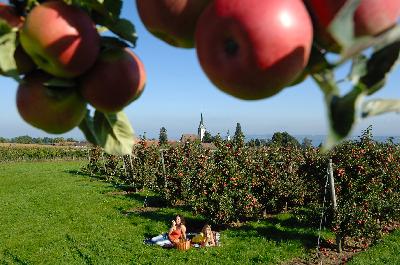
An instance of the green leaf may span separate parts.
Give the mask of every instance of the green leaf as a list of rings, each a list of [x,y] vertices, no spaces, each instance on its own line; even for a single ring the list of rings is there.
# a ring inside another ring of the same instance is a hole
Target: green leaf
[[[379,115],[390,112],[395,112],[399,113],[400,111],[400,100],[391,100],[377,99],[373,99],[375,100],[370,100],[364,103],[362,109],[362,117],[365,118],[367,117]]]
[[[98,145],[98,140],[95,133],[93,117],[90,116],[90,112],[91,111],[87,110],[86,116],[80,124],[79,127],[80,130],[84,133],[86,140],[95,145]]]
[[[136,31],[134,26],[129,20],[123,19],[118,19],[111,24],[105,25],[107,27],[114,33],[123,39],[130,42],[133,46],[134,47],[136,46],[137,36]]]
[[[366,65],[366,74],[361,77],[360,81],[360,85],[365,86],[367,90],[369,95],[370,95],[382,88],[386,82],[387,76],[393,68],[396,62],[398,61],[400,53],[400,41],[396,41],[386,46],[375,52],[367,62]]]
[[[12,32],[12,27],[9,27],[11,26],[7,23],[8,22],[0,18],[0,35],[5,35]]]
[[[328,31],[341,47],[345,50],[353,44],[355,40],[354,33],[354,14],[357,8],[361,1],[362,0],[347,0],[347,1],[340,10],[330,25]]]
[[[122,112],[106,114],[98,111],[96,111],[94,117],[94,127],[96,134],[96,138],[98,139],[99,145],[103,147],[107,153],[114,154],[124,155],[131,154],[135,140],[133,128],[131,126],[127,116]]]
[[[346,95],[342,97],[338,96],[333,96],[330,101],[327,102],[328,106],[328,114],[329,118],[330,128],[326,142],[323,148],[325,151],[330,149],[339,142],[348,136],[356,123],[359,117],[358,112],[359,106],[366,93],[361,89],[357,87],[353,87],[355,88]]]
[[[98,17],[102,20],[114,20],[119,18],[122,8],[122,4],[123,6],[122,0],[63,0],[68,4],[73,5],[85,10],[92,15],[92,19]]]
[[[123,1],[121,0],[104,0],[104,2],[103,4],[105,8],[110,14],[113,18],[119,18],[122,9]]]
[[[12,77],[19,82],[20,80],[14,56],[15,51],[16,47],[16,43],[17,33],[10,28],[3,20],[0,20],[0,32],[2,33],[0,36],[0,69],[4,75]]]
[[[106,152],[110,154],[126,155],[132,153],[133,146],[135,143],[135,137],[134,132],[127,117],[123,112],[113,113],[103,113],[96,110],[93,118],[91,117],[88,109],[86,117],[79,126],[79,127],[84,134],[87,140],[92,143],[103,147]]]
[[[85,9],[89,9],[96,24],[102,25],[110,30],[115,34],[125,40],[131,43],[135,48],[136,44],[137,37],[134,25],[128,20],[120,18],[120,16],[123,4],[123,0],[64,0],[65,2],[69,2],[80,7]]]
[[[338,66],[344,63],[349,59],[357,55],[363,51],[371,47],[376,47],[377,51],[383,47],[387,46],[392,43],[400,40],[400,25],[397,25],[379,35],[375,36],[370,36],[358,38],[356,40],[351,47],[347,47],[347,49],[342,51],[341,58],[333,65]]]
[[[333,70],[325,69],[312,75],[314,79],[324,94],[329,124],[329,132],[325,143],[322,149],[325,151],[330,149],[346,137],[347,137],[357,120],[358,115],[357,110],[360,103],[365,94],[365,92],[359,87],[354,87],[346,96],[339,96],[339,89],[335,80]]]
[[[360,81],[361,77],[366,75],[367,73],[367,65],[368,59],[365,55],[361,54],[360,55],[354,58],[352,62],[352,65],[351,70],[347,78],[348,80],[354,84],[356,84]]]
[[[330,129],[324,149],[329,149],[348,135],[351,131],[359,116],[358,112],[360,103],[365,96],[370,95],[383,87],[386,81],[387,76],[399,58],[400,52],[400,42],[394,42],[386,46],[381,47],[368,58],[361,54],[354,59],[351,71],[348,77],[354,84],[353,90],[341,98],[338,94],[338,90],[334,89],[335,85],[332,76],[329,77],[329,71],[325,70],[328,74],[320,74],[313,75],[319,85],[324,90],[326,103],[328,107],[328,113],[330,125]],[[363,117],[381,114],[386,111],[397,111],[398,105],[397,101],[372,101],[368,104],[364,105],[362,112]],[[326,78],[323,81],[322,77]]]

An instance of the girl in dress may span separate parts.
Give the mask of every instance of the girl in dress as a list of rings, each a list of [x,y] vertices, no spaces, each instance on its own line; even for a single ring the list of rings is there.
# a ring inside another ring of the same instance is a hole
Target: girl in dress
[[[180,239],[186,239],[186,230],[185,221],[183,217],[179,215],[177,215],[175,219],[175,220],[172,221],[172,225],[168,233],[168,237],[169,239],[172,243],[176,243],[179,242]]]

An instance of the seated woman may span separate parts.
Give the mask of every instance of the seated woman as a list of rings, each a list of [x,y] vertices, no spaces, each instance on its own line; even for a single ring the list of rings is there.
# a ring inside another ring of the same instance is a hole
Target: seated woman
[[[186,230],[185,221],[183,217],[179,215],[177,215],[175,219],[175,220],[172,221],[172,225],[168,233],[168,237],[170,241],[174,243],[178,243],[180,239],[186,239]]]
[[[145,243],[150,244],[155,244],[160,246],[167,247],[173,246],[173,243],[179,242],[179,239],[182,238],[186,239],[186,227],[184,224],[185,222],[183,217],[179,215],[177,215],[173,221],[170,229],[169,232],[152,238],[148,240],[145,240]]]
[[[214,233],[213,233],[210,225],[206,224],[203,228],[202,231],[204,238],[202,242],[201,243],[202,246],[216,246],[216,242],[214,237]]]

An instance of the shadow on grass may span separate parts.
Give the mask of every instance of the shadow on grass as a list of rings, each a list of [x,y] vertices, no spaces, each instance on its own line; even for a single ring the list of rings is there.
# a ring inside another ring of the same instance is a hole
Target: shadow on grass
[[[115,183],[117,182],[113,181],[102,175],[96,175],[94,174],[92,175],[86,172],[84,172],[80,170],[66,170],[68,171],[63,171],[69,174],[77,176],[81,176],[89,178],[90,180],[94,180],[103,182],[108,184],[112,187],[116,189],[121,191],[132,192],[137,192],[137,190],[133,187],[129,185],[125,184]]]
[[[83,172],[79,170],[65,170],[64,172],[72,175],[77,175],[79,176],[92,177],[86,173]]]
[[[189,216],[190,208],[187,206],[171,206],[162,197],[152,193],[146,194],[146,192],[138,192],[128,185],[122,185],[107,181],[105,177],[87,174],[77,170],[72,170],[67,173],[89,177],[96,180],[105,181],[118,191],[125,191],[124,196],[139,203],[143,207],[137,207],[130,209],[121,208],[116,208],[121,214],[128,215],[133,215],[148,220],[165,223],[168,228],[176,214],[182,214],[185,219],[188,232],[200,232],[202,228],[207,221],[203,216]],[[241,239],[263,237],[269,241],[273,241],[278,243],[288,241],[296,241],[301,243],[304,247],[308,249],[316,247],[318,237],[313,231],[317,230],[308,224],[306,224],[293,217],[284,218],[277,216],[269,218],[258,223],[250,222],[242,226],[233,228],[228,226],[217,225],[213,225],[213,229],[222,232],[226,230],[230,230],[229,237],[236,237]],[[154,236],[152,229],[149,228],[144,234],[145,238]]]
[[[245,225],[239,228],[232,229],[235,231],[233,237],[263,237],[270,241],[274,241],[278,243],[288,241],[297,241],[301,243],[305,248],[310,249],[316,247],[318,238],[313,232],[306,231],[302,230],[298,227],[287,227],[282,223],[278,222],[275,224],[269,223],[267,220],[260,225],[255,226],[253,225]]]
[[[167,202],[164,199],[157,195],[151,194],[146,194],[146,192],[141,193],[137,192],[135,193],[128,193],[125,197],[129,198],[138,202],[139,202],[145,206],[152,207],[164,207],[168,206]]]
[[[20,264],[24,265],[26,264],[30,264],[29,261],[25,261],[20,258],[7,249],[3,252],[4,257],[8,258],[8,259],[13,261],[14,262],[16,263],[14,264]],[[6,261],[2,261],[5,262],[1,264],[7,264]]]
[[[278,214],[278,215],[270,217],[264,220],[256,222],[248,222],[242,226],[229,229],[231,230],[230,237],[247,238],[262,237],[269,241],[273,241],[279,243],[289,241],[296,241],[303,245],[307,249],[316,248],[318,239],[317,233],[317,229],[301,222],[300,222],[294,217],[289,214]]]
[[[188,211],[191,210],[186,206],[171,206],[163,199],[160,196],[152,194],[147,195],[142,193],[130,193],[125,196],[140,203],[144,206],[140,210],[133,212],[134,215],[142,218],[165,223],[168,227],[177,214],[181,214],[184,218],[189,232],[193,232],[200,231],[206,222],[204,218],[200,216],[193,217],[188,215]],[[123,214],[127,213],[126,209],[119,209]],[[146,208],[155,209],[147,211]]]
[[[267,218],[268,222],[275,225],[279,225],[290,228],[297,228],[312,229],[316,229],[316,226],[311,223],[307,223],[303,221],[301,221],[293,216],[290,216],[286,218],[280,218],[276,216],[275,217],[271,217]]]

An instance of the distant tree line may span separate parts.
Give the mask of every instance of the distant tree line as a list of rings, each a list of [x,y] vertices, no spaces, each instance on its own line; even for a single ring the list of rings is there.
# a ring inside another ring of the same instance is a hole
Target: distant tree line
[[[245,137],[243,132],[242,131],[240,123],[237,123],[235,133],[232,139],[234,142],[239,144],[240,145],[244,145],[244,141]],[[215,136],[212,136],[210,132],[206,131],[202,142],[205,143],[213,143],[217,142],[222,141],[222,138],[218,132]]]
[[[275,146],[292,147],[303,148],[304,149],[312,147],[312,140],[306,137],[303,140],[301,144],[295,137],[286,132],[275,132],[272,137],[271,139],[252,139],[245,144],[248,146],[258,147],[261,146]]]
[[[312,140],[306,137],[301,143],[293,136],[286,132],[275,132],[271,139],[252,139],[245,143],[245,136],[241,128],[241,124],[237,123],[236,127],[235,132],[231,140],[237,145],[242,146],[258,147],[265,146],[276,146],[297,147],[308,148],[312,147]],[[220,134],[218,133],[214,136],[208,131],[206,131],[201,142],[206,143],[214,143],[219,142],[223,140]],[[159,144],[164,145],[168,143],[167,131],[165,127],[160,128],[159,140]]]
[[[55,137],[56,138],[46,137],[33,137],[26,135],[22,136],[19,136],[11,138],[8,138],[0,137],[0,143],[9,143],[30,144],[51,144],[67,142],[80,142],[73,138]]]

